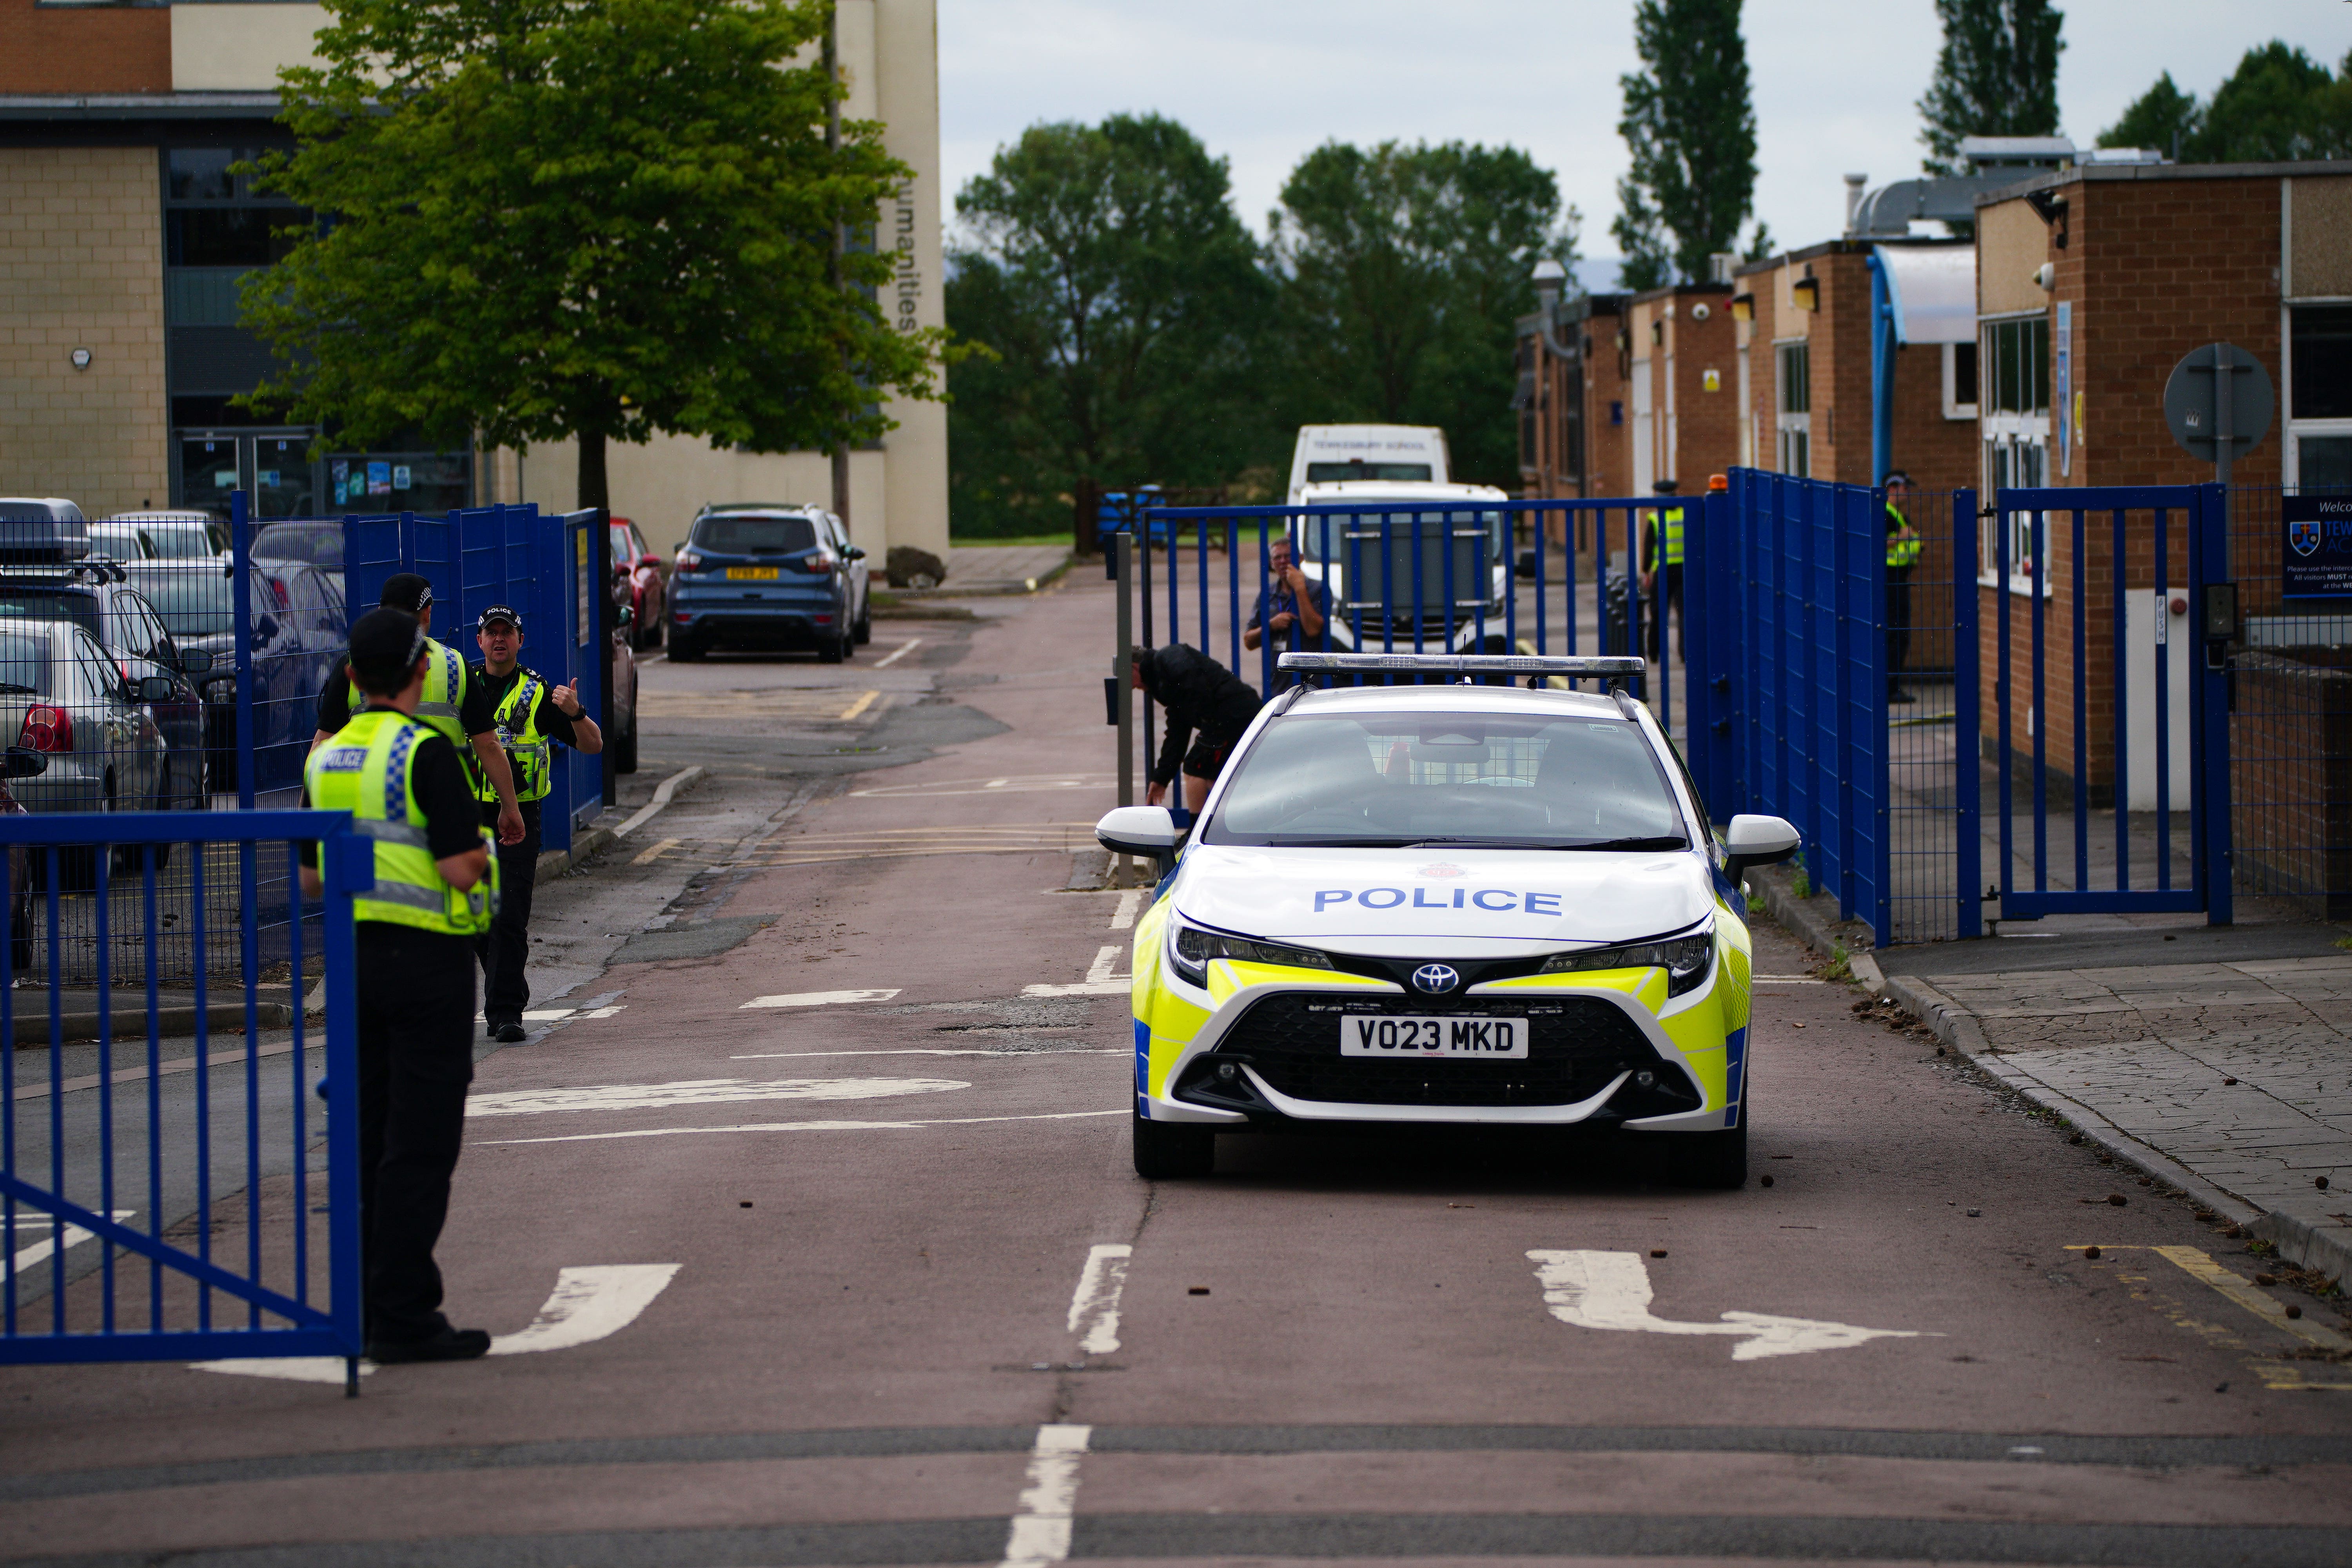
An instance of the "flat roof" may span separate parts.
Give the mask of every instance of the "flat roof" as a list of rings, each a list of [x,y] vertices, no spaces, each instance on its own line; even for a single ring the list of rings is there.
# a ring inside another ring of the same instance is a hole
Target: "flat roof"
[[[1979,195],[1975,205],[1979,208],[2019,198],[2032,193],[2078,183],[2154,182],[2327,176],[2352,176],[2352,159],[2268,163],[2158,164],[2094,164],[2046,171]]]

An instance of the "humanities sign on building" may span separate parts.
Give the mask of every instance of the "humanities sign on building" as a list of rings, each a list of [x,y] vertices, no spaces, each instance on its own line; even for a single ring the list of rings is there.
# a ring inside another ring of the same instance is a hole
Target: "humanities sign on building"
[[[2352,596],[2352,498],[2309,496],[2283,498],[2283,521],[2285,533],[2283,559],[2283,596],[2287,597]]]

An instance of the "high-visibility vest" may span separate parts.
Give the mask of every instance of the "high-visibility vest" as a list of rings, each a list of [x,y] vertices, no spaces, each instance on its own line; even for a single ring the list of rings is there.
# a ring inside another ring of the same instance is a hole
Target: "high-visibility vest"
[[[472,756],[470,742],[462,727],[460,712],[466,688],[466,667],[461,658],[453,650],[428,637],[424,647],[427,667],[415,717],[447,739],[457,750],[462,762]],[[353,680],[349,685],[349,708],[355,716],[362,710],[366,699]]]
[[[356,715],[334,738],[312,752],[304,773],[313,807],[351,812],[354,829],[373,840],[375,888],[354,897],[354,919],[408,926],[442,934],[470,936],[488,931],[497,904],[499,863],[488,830],[477,828],[491,853],[484,879],[470,889],[459,890],[441,876],[430,847],[425,817],[415,800],[410,764],[415,744],[436,731],[395,710],[372,709]]]
[[[1681,565],[1685,560],[1684,539],[1685,512],[1682,508],[1676,507],[1662,513],[1664,545],[1664,563],[1669,565]]]
[[[1897,535],[1909,527],[1905,514],[1890,503],[1885,509],[1891,525],[1886,544],[1885,565],[1890,568],[1908,568],[1916,565],[1921,556],[1922,542],[1916,536],[1903,538]]]
[[[509,758],[517,802],[542,800],[551,789],[550,740],[537,724],[539,697],[546,689],[542,679],[525,668],[496,710],[494,719],[496,738]],[[485,803],[498,800],[494,786],[485,777],[476,781],[476,796]]]

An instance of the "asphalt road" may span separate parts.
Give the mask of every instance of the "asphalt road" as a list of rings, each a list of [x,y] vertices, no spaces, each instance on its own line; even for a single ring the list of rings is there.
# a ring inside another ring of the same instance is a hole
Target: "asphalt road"
[[[767,658],[647,668],[642,790],[690,763],[715,773],[603,864],[541,894],[543,1002],[582,1010],[483,1058],[443,1258],[456,1318],[510,1338],[485,1363],[378,1371],[353,1402],[335,1384],[137,1364],[0,1371],[0,1559],[216,1565],[1731,1561],[2335,1564],[2352,1552],[2352,1370],[2312,1341],[2343,1333],[2340,1301],[2252,1280],[2265,1262],[1853,1002],[1775,931],[1759,931],[1752,1109],[1758,1182],[1729,1194],[1648,1187],[1609,1152],[1478,1136],[1228,1140],[1213,1180],[1146,1184],[1129,1173],[1126,952],[1132,896],[1059,891],[1112,789],[1100,697],[1108,595],[1087,574],[967,623],[886,622],[851,666]]]

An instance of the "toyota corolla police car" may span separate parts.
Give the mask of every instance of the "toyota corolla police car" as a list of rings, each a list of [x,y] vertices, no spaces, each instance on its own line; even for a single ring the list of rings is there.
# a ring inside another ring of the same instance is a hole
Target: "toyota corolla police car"
[[[1751,954],[1740,873],[1794,854],[1799,835],[1779,817],[1733,816],[1719,842],[1674,746],[1647,709],[1624,695],[1548,688],[1542,679],[1638,675],[1642,659],[1291,653],[1280,667],[1301,676],[1246,731],[1186,838],[1163,807],[1120,807],[1100,820],[1097,836],[1112,852],[1175,859],[1160,896],[1137,925],[1133,967],[1134,1164],[1146,1178],[1210,1174],[1218,1131],[1342,1122],[1607,1126],[1654,1136],[1669,1176],[1692,1185],[1737,1187],[1746,1180],[1746,1053]],[[1308,689],[1302,679],[1315,671],[1531,679],[1529,688],[1462,683]]]

